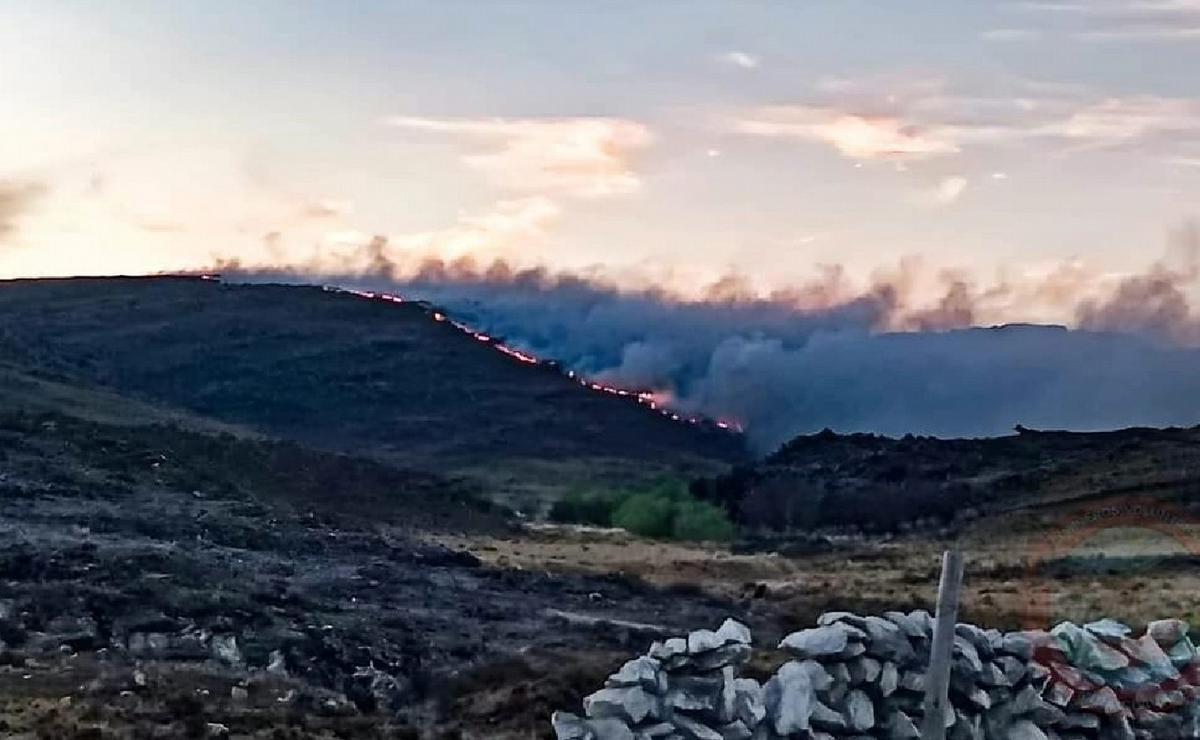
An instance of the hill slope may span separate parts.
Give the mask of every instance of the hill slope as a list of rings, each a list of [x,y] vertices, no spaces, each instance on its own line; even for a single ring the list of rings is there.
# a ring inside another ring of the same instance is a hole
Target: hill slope
[[[1046,507],[1122,495],[1164,498],[1191,503],[1200,501],[1200,429],[1137,429],[1084,433],[1019,429],[1018,434],[995,438],[951,439],[907,436],[900,439],[868,434],[839,435],[829,431],[795,438],[768,458],[702,485],[704,495],[721,500],[747,525],[777,528],[861,527],[869,531],[892,531],[920,521],[946,523],[987,513]]]
[[[370,300],[309,286],[227,285],[198,278],[147,278],[14,281],[0,284],[0,353],[27,370],[103,387],[158,404],[168,404],[201,416],[326,449],[362,455],[403,466],[466,474],[503,491],[528,491],[601,477],[714,471],[743,455],[740,439],[731,434],[674,422],[627,399],[590,391],[550,367],[523,363],[433,317],[423,306]]]

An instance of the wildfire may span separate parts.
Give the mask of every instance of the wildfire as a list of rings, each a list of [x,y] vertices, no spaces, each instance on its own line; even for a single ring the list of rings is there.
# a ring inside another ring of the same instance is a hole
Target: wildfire
[[[610,385],[581,376],[573,370],[567,370],[564,375],[592,391],[630,399],[676,422],[712,427],[725,431],[740,433],[744,430],[737,421],[721,419],[716,420],[694,415],[685,416],[669,408],[674,402],[674,396],[668,391],[635,391]],[[464,323],[448,318],[444,313],[428,308],[427,304],[409,300],[399,295],[325,285],[321,289],[328,292],[349,294],[367,300],[378,300],[396,304],[421,304],[433,320],[440,323],[447,323],[455,329],[521,363],[538,366],[557,367],[556,363],[542,360],[531,354],[507,345],[489,334],[477,331]],[[211,281],[220,281],[220,276],[213,274],[200,274],[199,279]]]

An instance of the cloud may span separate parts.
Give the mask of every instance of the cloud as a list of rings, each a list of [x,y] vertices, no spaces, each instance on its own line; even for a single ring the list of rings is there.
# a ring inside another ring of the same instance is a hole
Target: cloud
[[[1003,43],[1031,41],[1036,40],[1041,38],[1042,32],[1036,29],[1020,28],[997,28],[986,30],[980,33],[980,38],[986,41]]]
[[[933,205],[949,205],[957,201],[968,186],[968,179],[962,176],[949,176],[942,179],[932,191],[926,194],[927,201]]]
[[[761,59],[757,56],[741,51],[731,51],[722,54],[719,58],[722,62],[745,69],[754,69],[759,67],[761,63]]]
[[[517,191],[557,193],[579,197],[605,197],[633,194],[643,186],[632,166],[633,154],[649,145],[653,139],[651,131],[642,123],[628,119],[594,117],[510,119],[430,118],[399,116],[385,120],[393,127],[453,135],[482,146],[481,150],[463,155],[462,160],[467,166],[482,172],[503,188]]]
[[[21,217],[26,213],[33,201],[42,194],[43,189],[40,185],[28,183],[15,183],[0,181],[0,240],[11,237],[17,230]]]
[[[1138,41],[1183,42],[1200,40],[1200,3],[1196,0],[1090,0],[1086,2],[1023,2],[1019,7],[1023,10],[1066,17],[1076,23],[1071,35],[1083,40],[1102,42]]]
[[[886,159],[921,159],[959,152],[958,144],[938,128],[925,128],[897,117],[863,115],[820,106],[792,105],[759,108],[736,122],[736,129],[742,133],[760,136],[782,138],[796,138],[828,144],[847,157],[859,160]]]
[[[970,149],[1021,146],[1064,154],[1083,149],[1106,148],[1136,149],[1163,158],[1182,155],[1200,144],[1200,99],[1147,95],[1105,96],[1084,88],[1017,81],[997,81],[991,90],[984,84],[976,84],[970,92],[959,92],[942,80],[907,80],[889,77],[822,81],[809,97],[794,104],[753,108],[736,117],[730,126],[741,134],[806,141],[829,145],[844,156],[857,160],[893,160],[900,163],[952,156]]]

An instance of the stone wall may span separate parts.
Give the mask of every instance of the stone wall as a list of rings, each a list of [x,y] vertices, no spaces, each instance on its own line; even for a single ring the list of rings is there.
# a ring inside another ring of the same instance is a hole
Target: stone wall
[[[715,631],[702,630],[651,645],[647,654],[629,661],[596,692],[584,699],[583,716],[557,711],[551,720],[558,740],[740,740],[780,738],[884,738],[891,740],[918,739],[933,623],[927,611],[868,616],[836,611],[822,615],[815,627],[790,634],[778,646],[792,656],[763,684],[738,674],[751,655],[751,631],[732,619]],[[1065,621],[1052,630],[1003,633],[966,624],[957,625],[953,652],[949,707],[944,720],[949,740],[1111,740],[1200,738],[1200,660],[1188,634],[1188,624],[1176,619],[1153,622],[1139,638],[1127,627],[1110,619],[1079,626]]]

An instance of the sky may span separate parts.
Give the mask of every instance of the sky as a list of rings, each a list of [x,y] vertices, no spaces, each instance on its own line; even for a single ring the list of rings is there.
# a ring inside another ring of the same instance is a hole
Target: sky
[[[983,285],[1069,275],[1095,291],[1173,258],[1171,239],[1200,208],[1200,0],[990,0],[706,2],[641,1],[233,2],[5,0],[0,18],[0,277],[132,273],[203,268],[220,260],[320,268],[353,258],[380,235],[392,260],[464,257],[610,274],[691,294],[731,273],[761,292],[799,283],[834,266],[850,280],[867,283],[882,273],[913,275],[935,301],[947,280],[969,279]],[[1070,321],[1076,300],[1057,305],[1007,304],[1007,318]]]

